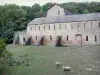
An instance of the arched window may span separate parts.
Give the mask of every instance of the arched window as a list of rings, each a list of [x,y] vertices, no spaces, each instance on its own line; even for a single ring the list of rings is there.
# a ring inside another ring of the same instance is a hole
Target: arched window
[[[52,36],[50,34],[50,42],[52,40]]]
[[[86,36],[86,41],[88,41],[88,36]]]
[[[95,35],[95,41],[97,41],[97,37]]]
[[[68,34],[67,36],[67,42],[68,40]]]

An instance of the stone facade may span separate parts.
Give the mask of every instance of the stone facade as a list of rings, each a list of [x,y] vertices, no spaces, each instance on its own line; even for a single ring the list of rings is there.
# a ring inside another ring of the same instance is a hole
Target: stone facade
[[[57,39],[60,35],[61,39],[61,43],[64,45],[100,45],[100,16],[97,16],[97,19],[96,16],[96,15],[100,15],[100,13],[85,14],[79,15],[73,15],[68,11],[66,16],[65,10],[59,6],[55,5],[53,6],[48,10],[47,15],[46,17],[41,18],[37,18],[32,21],[28,24],[27,29],[26,36],[27,34],[27,39],[31,37],[32,44],[37,45],[40,43],[41,39],[45,46],[46,45],[54,45],[56,44],[58,39]],[[20,39],[20,43],[23,44],[25,43],[25,41],[21,41]],[[20,37],[23,36],[22,34]],[[23,39],[23,38],[24,37],[20,38]]]
[[[27,40],[27,38],[26,31],[17,31],[16,33],[15,31],[14,37],[13,44],[25,45],[25,44]]]

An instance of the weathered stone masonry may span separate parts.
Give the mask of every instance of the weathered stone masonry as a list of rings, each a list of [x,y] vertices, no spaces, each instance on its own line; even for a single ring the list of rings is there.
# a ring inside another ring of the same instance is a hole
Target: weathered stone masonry
[[[46,17],[38,18],[35,19],[28,24],[26,34],[24,35],[20,34],[17,36],[21,37],[19,39],[23,39],[27,41],[22,41],[20,40],[20,44],[22,44],[22,45],[26,43],[29,38],[31,37],[31,43],[29,44],[38,45],[40,44],[41,41],[42,45],[55,45],[57,43],[57,39],[60,35],[61,39],[61,43],[64,45],[100,45],[100,13],[96,13],[84,14],[74,15],[70,12],[64,9],[57,5],[54,5],[48,10],[47,15]],[[22,37],[19,36],[24,36],[25,38],[25,39]]]

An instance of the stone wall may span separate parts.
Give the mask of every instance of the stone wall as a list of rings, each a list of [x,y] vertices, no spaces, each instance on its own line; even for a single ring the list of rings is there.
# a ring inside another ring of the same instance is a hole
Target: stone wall
[[[27,40],[27,36],[26,31],[17,31],[16,33],[15,31],[14,37],[13,44],[25,45],[25,43]],[[18,41],[20,43],[15,43]]]
[[[45,39],[46,37],[46,45],[51,45],[49,44],[54,45],[55,45],[57,38],[57,36],[61,36],[62,38],[62,40],[63,44],[78,45],[82,44],[83,45],[95,45],[100,44],[100,30],[99,23],[100,21],[87,21],[85,22],[79,22],[63,23],[57,23],[51,24],[35,25],[31,25],[27,27],[27,34],[30,38],[31,35],[33,40],[34,40],[34,44],[38,43],[44,35]],[[79,36],[76,34],[80,34],[82,35],[82,39],[80,35]],[[52,38],[52,40],[50,40],[50,35]]]
[[[65,14],[64,9],[56,5],[53,6],[53,7],[49,9],[47,13],[47,17],[58,16],[65,16]]]

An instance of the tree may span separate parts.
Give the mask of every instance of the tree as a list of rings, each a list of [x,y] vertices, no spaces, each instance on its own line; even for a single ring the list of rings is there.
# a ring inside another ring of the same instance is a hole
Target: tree
[[[82,13],[87,14],[89,13],[88,9],[84,9],[82,12]]]
[[[7,38],[9,40],[6,42],[11,43],[13,41],[13,37],[14,31],[20,31],[24,29],[26,29],[27,24],[26,17],[26,11],[19,6],[14,4],[8,4],[10,5],[0,6],[0,27],[1,25],[0,30],[0,37],[5,38]]]
[[[6,68],[10,63],[7,62],[11,62],[13,54],[12,56],[12,53],[11,53],[6,50],[6,42],[5,44],[6,40],[7,39],[0,38],[0,75],[4,75],[2,73],[3,70],[6,70]]]

